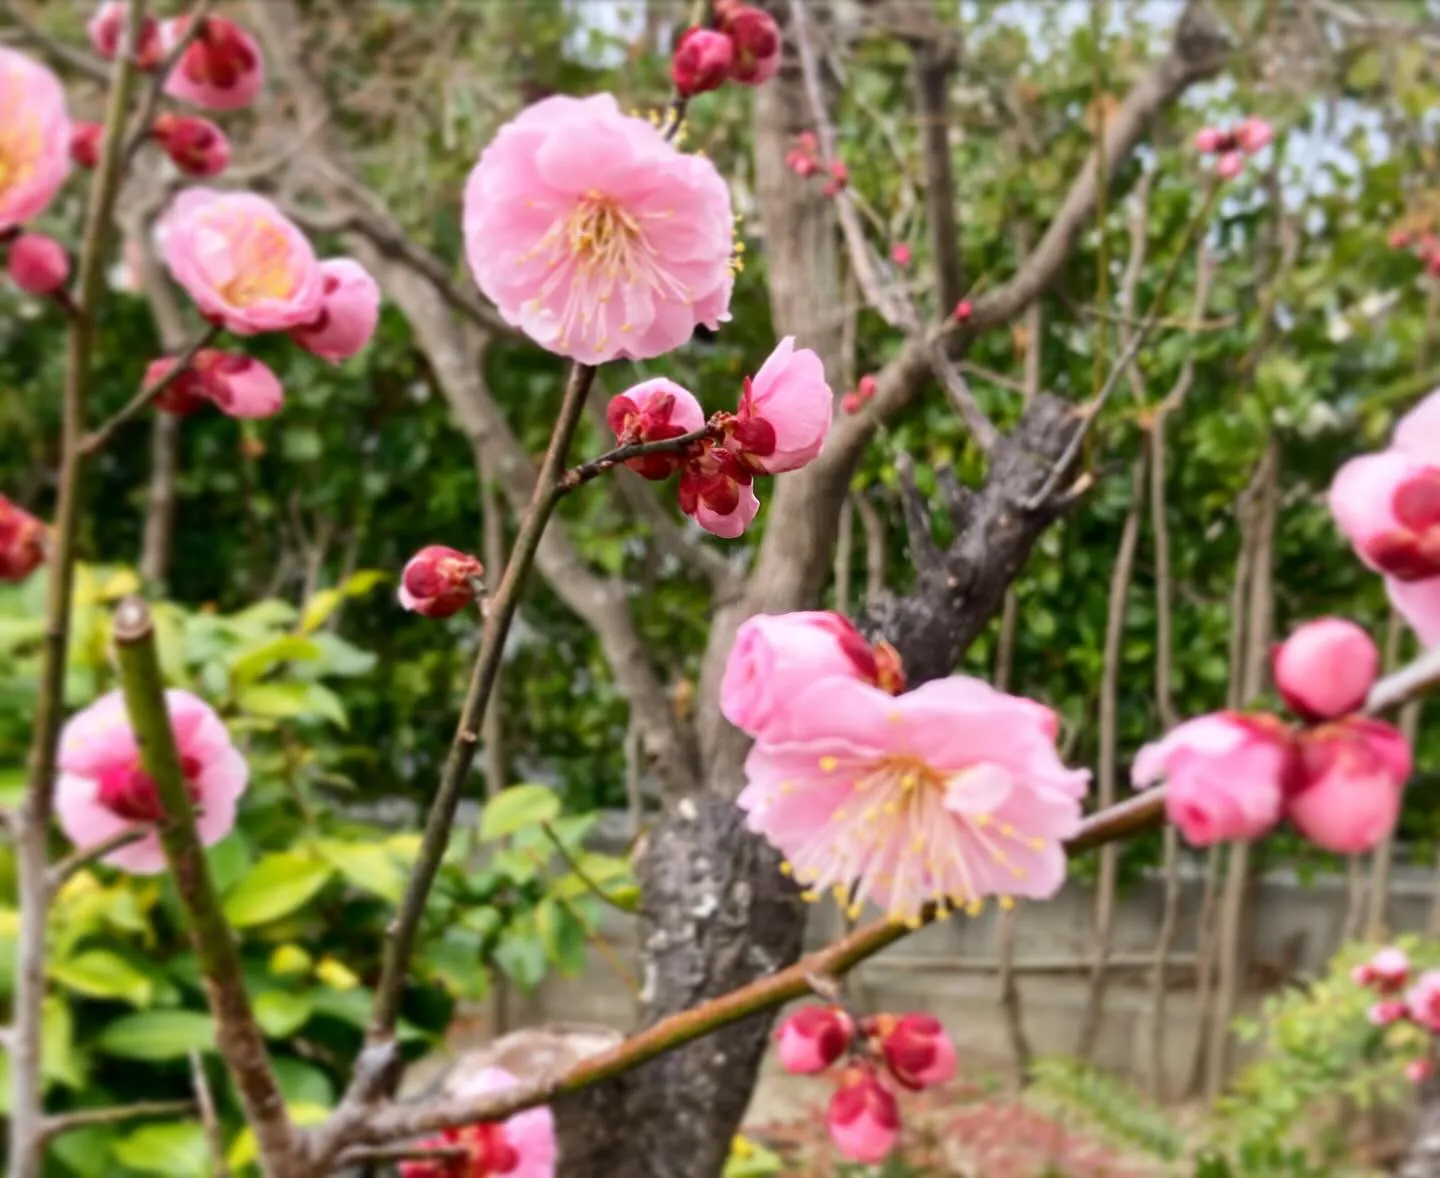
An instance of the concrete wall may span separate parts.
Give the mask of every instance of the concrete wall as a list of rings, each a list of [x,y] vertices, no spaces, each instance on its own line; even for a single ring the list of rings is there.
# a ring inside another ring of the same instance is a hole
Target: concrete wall
[[[996,914],[992,907],[974,919],[958,915],[893,945],[855,973],[863,1003],[872,1009],[925,1010],[943,1019],[972,1069],[1009,1069],[1012,1058],[994,970]],[[1023,904],[1018,914],[1015,950],[1025,1031],[1036,1056],[1073,1053],[1088,990],[1083,964],[1088,947],[1094,892],[1086,885],[1071,883],[1052,902]],[[1283,979],[1319,972],[1340,942],[1349,900],[1344,878],[1326,877],[1304,885],[1290,872],[1276,872],[1257,881],[1247,908],[1249,931],[1243,1009],[1253,1010]],[[1095,1062],[1147,1087],[1152,1073],[1153,1002],[1147,965],[1160,928],[1164,894],[1159,880],[1147,879],[1130,886],[1121,896],[1114,918],[1113,957],[1123,968],[1112,974]],[[1162,1055],[1167,1091],[1180,1091],[1190,1073],[1198,1038],[1194,960],[1203,882],[1192,868],[1183,880],[1179,919],[1173,944]],[[593,950],[583,978],[549,978],[533,996],[516,996],[512,1025],[582,1021],[629,1029],[635,1006],[629,990]],[[1397,931],[1423,931],[1429,918],[1433,875],[1429,870],[1397,870],[1389,906],[1390,928]],[[617,955],[639,976],[633,919],[607,912],[604,933]],[[816,949],[842,933],[842,920],[834,905],[824,901],[814,908],[806,938]],[[466,1037],[473,1044],[488,1038],[488,1020],[481,1014]]]

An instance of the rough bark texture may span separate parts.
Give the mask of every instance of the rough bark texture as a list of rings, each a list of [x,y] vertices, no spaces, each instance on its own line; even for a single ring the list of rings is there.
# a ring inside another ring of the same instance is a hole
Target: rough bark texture
[[[743,830],[743,815],[729,799],[707,790],[678,801],[648,838],[637,865],[645,896],[641,932],[646,961],[642,1017],[646,1025],[791,964],[800,953],[805,908],[793,887],[779,873],[776,852]],[[758,1062],[766,1047],[773,1018],[767,1014],[735,1025],[556,1106],[565,1178],[694,1178],[719,1174],[750,1097]]]

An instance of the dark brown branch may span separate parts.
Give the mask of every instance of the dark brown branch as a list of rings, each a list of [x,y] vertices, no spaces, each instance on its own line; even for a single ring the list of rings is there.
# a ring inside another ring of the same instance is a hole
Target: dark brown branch
[[[94,846],[78,849],[52,865],[48,873],[49,888],[52,893],[58,890],[69,878],[113,852],[131,844],[147,836],[151,832],[143,827],[122,831]]]
[[[706,439],[717,440],[723,435],[721,429],[715,425],[708,424],[701,428],[670,439],[621,445],[565,472],[556,483],[561,494],[567,493],[632,459],[655,454],[672,454],[683,455]]]

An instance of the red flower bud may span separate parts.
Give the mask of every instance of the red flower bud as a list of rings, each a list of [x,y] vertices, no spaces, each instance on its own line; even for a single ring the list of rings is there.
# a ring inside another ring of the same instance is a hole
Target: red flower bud
[[[63,287],[69,276],[69,260],[65,249],[54,239],[42,234],[23,233],[10,242],[8,249],[8,271],[16,286],[26,293],[39,297],[52,295]]]
[[[19,583],[28,578],[45,560],[45,546],[46,528],[43,523],[4,496],[0,494],[0,581]]]
[[[729,76],[735,57],[734,43],[725,33],[703,27],[691,27],[685,31],[677,42],[671,65],[671,76],[678,94],[686,98],[719,88]]]
[[[778,72],[781,56],[781,38],[778,25],[768,13],[735,0],[717,0],[715,14],[719,28],[733,41],[734,59],[729,77],[742,84],[755,86],[766,82]]]
[[[72,127],[69,149],[70,157],[76,164],[87,169],[95,167],[98,162],[104,134],[102,125],[95,122],[76,122]]]
[[[404,567],[397,596],[403,607],[431,618],[445,618],[457,613],[471,603],[476,597],[475,581],[483,576],[483,565],[474,557],[444,546],[427,546],[419,551]]]
[[[793,1074],[814,1074],[825,1070],[848,1050],[854,1028],[851,1018],[841,1008],[813,1005],[807,1005],[799,1008],[785,1019],[776,1031],[777,1053],[783,1068]]]
[[[204,178],[216,176],[224,170],[230,161],[231,150],[229,142],[222,130],[210,120],[198,116],[161,114],[152,122],[151,133],[180,171],[190,176]]]

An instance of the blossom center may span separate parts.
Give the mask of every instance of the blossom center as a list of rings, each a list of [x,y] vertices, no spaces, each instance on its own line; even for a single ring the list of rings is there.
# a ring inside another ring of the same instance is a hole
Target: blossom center
[[[1427,467],[1408,478],[1395,489],[1391,507],[1399,526],[1374,538],[1367,546],[1367,556],[1384,572],[1406,582],[1440,576],[1440,467]]]
[[[34,172],[36,160],[40,153],[41,145],[40,125],[36,118],[23,110],[15,111],[16,101],[12,98],[0,108],[0,193],[26,182]]]
[[[229,305],[240,308],[247,308],[266,300],[285,300],[293,294],[297,283],[294,270],[290,263],[291,244],[289,238],[280,227],[263,218],[254,218],[230,237],[229,248],[234,271],[233,277],[217,287],[218,291]]]
[[[101,805],[125,820],[140,823],[158,823],[166,814],[154,781],[136,761],[110,767],[100,773],[98,780],[97,799]],[[201,769],[199,761],[189,756],[181,758],[181,766],[192,802],[199,801],[198,779]]]
[[[612,199],[597,193],[590,193],[578,203],[567,220],[565,233],[569,246],[582,273],[599,268],[607,278],[622,274],[627,281],[633,280],[632,256],[637,247],[643,247],[643,236],[636,220]]]

